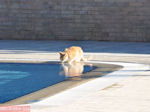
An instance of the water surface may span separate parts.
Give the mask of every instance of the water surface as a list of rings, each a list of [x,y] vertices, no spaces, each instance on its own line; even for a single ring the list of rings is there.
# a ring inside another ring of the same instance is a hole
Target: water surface
[[[28,63],[0,63],[0,103],[4,103],[8,101],[12,100],[25,95],[39,90],[53,85],[61,82],[66,80],[71,77],[65,74],[64,69],[61,64],[57,63],[42,63],[38,64]],[[79,66],[78,65],[79,70],[82,67],[83,67],[83,71],[80,70],[83,74],[84,73],[91,71],[95,67],[87,66],[84,65],[79,68]]]

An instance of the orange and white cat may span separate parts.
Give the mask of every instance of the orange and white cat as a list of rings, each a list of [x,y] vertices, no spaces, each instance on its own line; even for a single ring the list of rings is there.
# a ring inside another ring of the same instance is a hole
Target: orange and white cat
[[[62,62],[67,62],[71,64],[72,62],[76,62],[85,61],[83,54],[83,51],[81,47],[75,46],[71,46],[73,47],[66,48],[65,51],[61,52],[59,52],[60,56],[61,63]]]

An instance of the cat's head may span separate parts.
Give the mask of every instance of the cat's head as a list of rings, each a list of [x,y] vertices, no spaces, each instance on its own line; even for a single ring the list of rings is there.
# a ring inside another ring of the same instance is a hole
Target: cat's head
[[[63,62],[67,61],[68,60],[68,56],[66,52],[59,52],[60,56],[60,60]]]

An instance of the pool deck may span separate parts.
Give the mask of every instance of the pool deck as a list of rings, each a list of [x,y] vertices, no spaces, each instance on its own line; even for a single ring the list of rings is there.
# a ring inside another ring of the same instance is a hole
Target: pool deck
[[[7,61],[20,60],[25,62],[28,61],[33,61],[37,62],[37,60],[45,61],[50,60],[58,60],[59,56],[57,52],[61,51],[65,48],[71,46],[80,46],[84,49],[85,53],[85,57],[86,57],[90,60],[104,62],[102,61],[113,62],[120,62],[131,63],[142,64],[150,68],[150,47],[150,43],[145,43],[123,42],[109,42],[87,41],[31,41],[1,40],[0,43],[0,60],[4,62]],[[150,88],[148,87],[150,84],[150,69],[145,70],[147,71],[139,71],[138,73],[136,69],[137,75],[128,77],[106,87],[93,92],[87,93],[86,97],[81,97],[77,100],[66,105],[60,106],[48,106],[40,108],[34,109],[30,112],[88,112],[150,112]],[[128,75],[135,69],[131,69],[133,70],[127,72]]]

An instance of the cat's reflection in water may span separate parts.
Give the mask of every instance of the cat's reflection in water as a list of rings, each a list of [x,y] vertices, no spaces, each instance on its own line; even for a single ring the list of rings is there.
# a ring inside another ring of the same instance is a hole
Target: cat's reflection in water
[[[71,64],[66,63],[62,63],[62,67],[63,69],[61,73],[62,74],[66,76],[67,77],[68,77],[73,80],[80,80],[81,79],[80,75],[81,76],[84,70],[84,62],[75,62]]]

